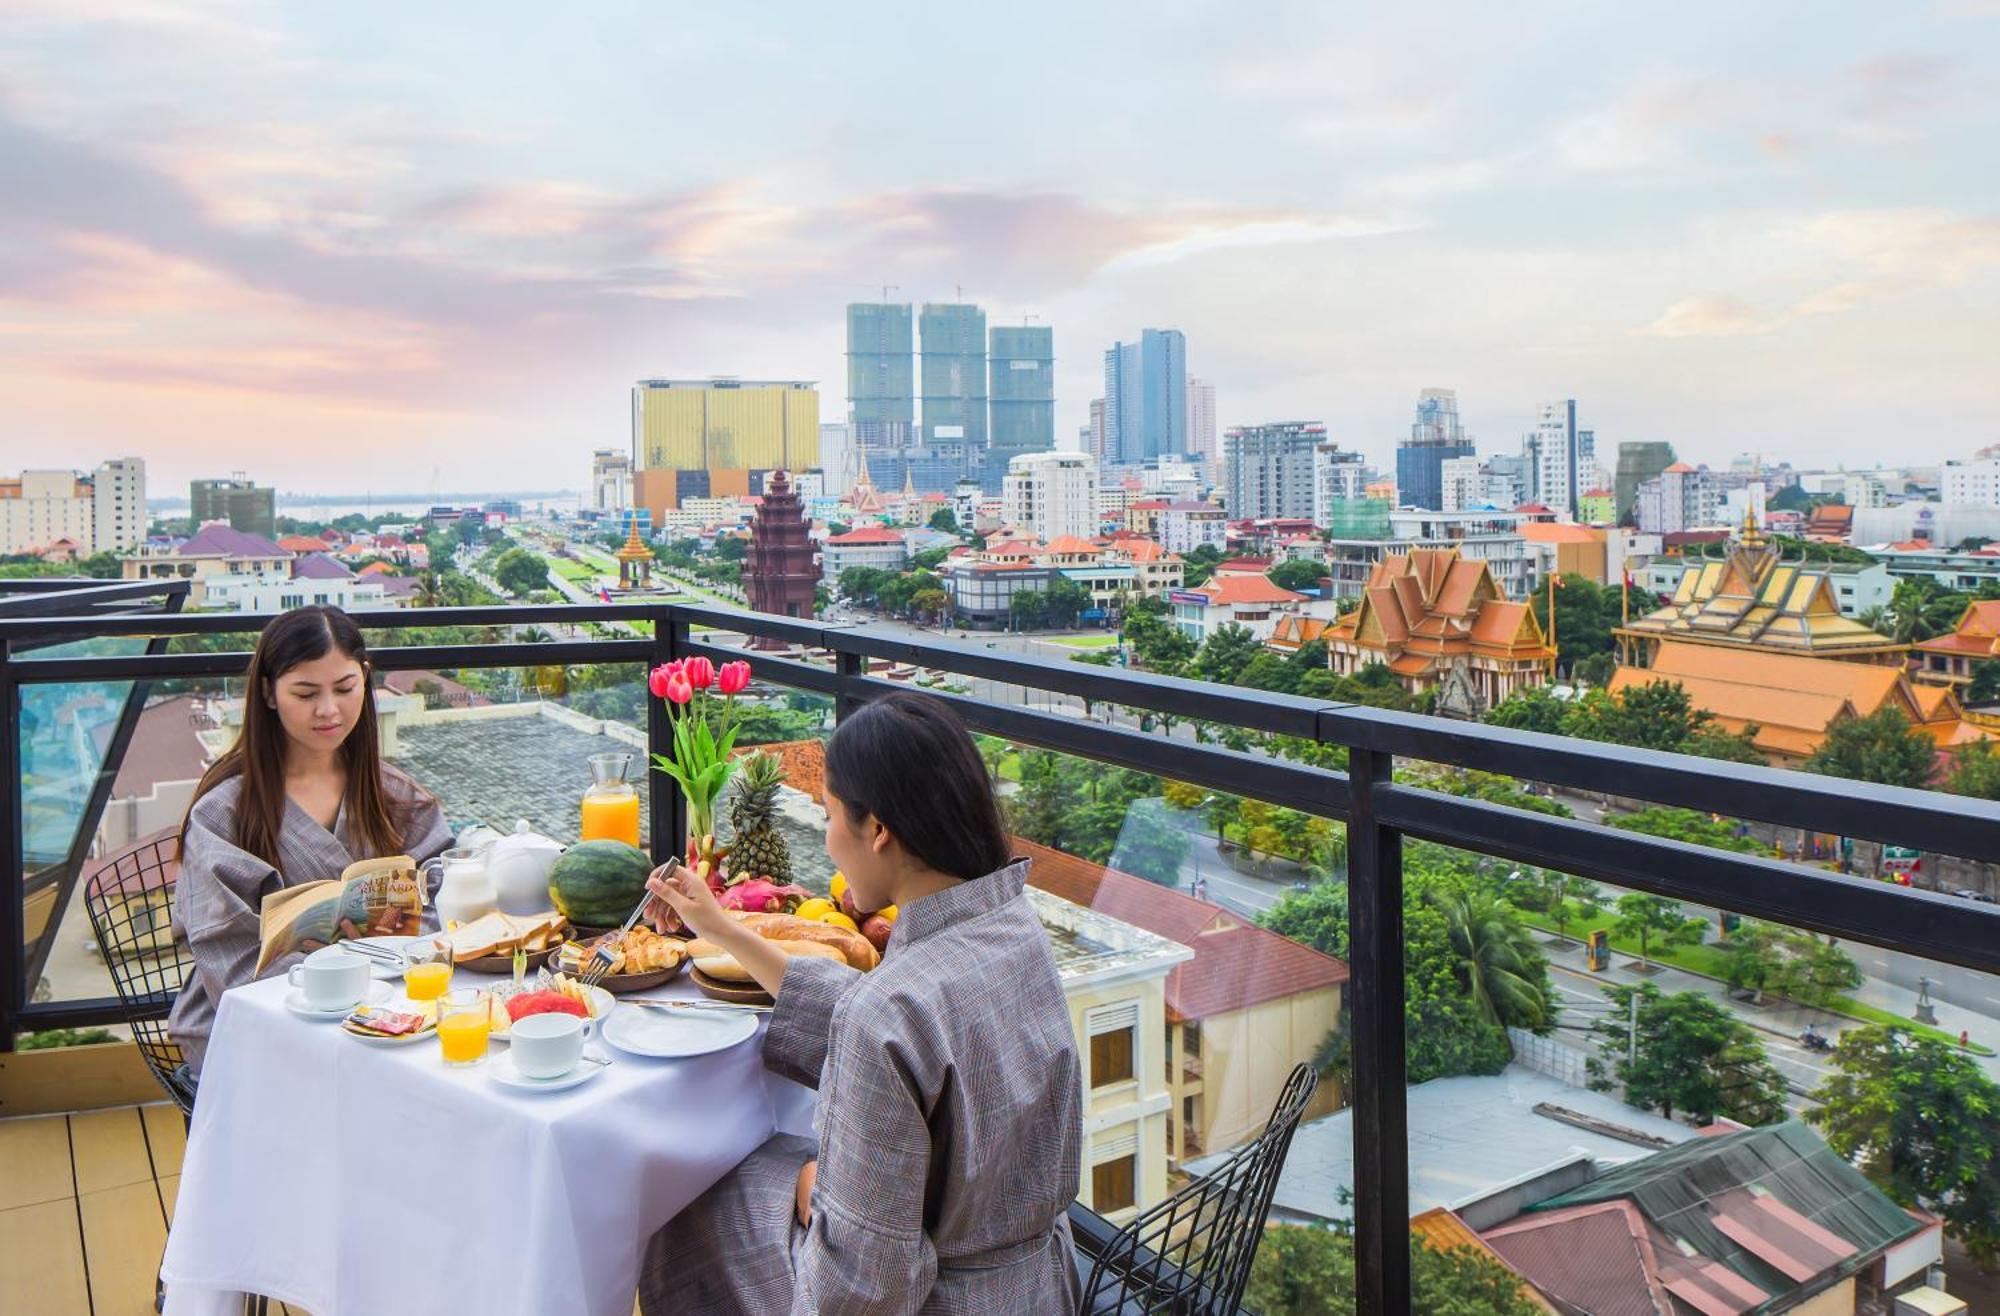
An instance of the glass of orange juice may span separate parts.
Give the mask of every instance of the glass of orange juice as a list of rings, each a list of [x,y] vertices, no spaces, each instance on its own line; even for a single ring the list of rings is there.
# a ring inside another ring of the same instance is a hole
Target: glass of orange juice
[[[405,992],[409,999],[420,1003],[435,1002],[446,994],[453,974],[454,963],[450,945],[442,940],[419,938],[407,943],[404,953],[406,965],[404,974]]]
[[[486,991],[474,988],[460,988],[446,993],[440,1000],[437,1031],[445,1064],[454,1067],[477,1065],[485,1061],[491,1026],[490,1007]]]

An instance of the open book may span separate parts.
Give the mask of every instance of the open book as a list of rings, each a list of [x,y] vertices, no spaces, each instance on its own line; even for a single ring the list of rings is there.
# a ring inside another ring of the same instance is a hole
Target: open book
[[[339,940],[382,935],[414,935],[420,932],[423,907],[423,879],[415,862],[407,855],[359,861],[347,867],[339,878],[307,882],[281,889],[264,898],[261,908],[261,947],[258,974],[292,951],[310,951]]]

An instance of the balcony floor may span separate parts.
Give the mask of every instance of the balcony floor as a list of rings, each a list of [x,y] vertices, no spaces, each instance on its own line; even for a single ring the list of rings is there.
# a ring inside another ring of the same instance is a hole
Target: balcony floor
[[[40,1312],[52,1316],[139,1316],[152,1312],[155,1278],[176,1196],[185,1137],[181,1115],[164,1103],[0,1120],[0,1280],[0,1312]],[[305,1316],[275,1303],[271,1311]]]

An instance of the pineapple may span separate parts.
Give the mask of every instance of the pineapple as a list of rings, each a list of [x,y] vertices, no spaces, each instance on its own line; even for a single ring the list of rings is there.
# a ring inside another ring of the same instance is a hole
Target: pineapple
[[[786,845],[772,823],[777,793],[783,782],[783,767],[777,756],[763,752],[746,755],[736,785],[736,793],[729,813],[733,836],[729,849],[732,880],[763,876],[781,884],[790,883],[794,871]]]

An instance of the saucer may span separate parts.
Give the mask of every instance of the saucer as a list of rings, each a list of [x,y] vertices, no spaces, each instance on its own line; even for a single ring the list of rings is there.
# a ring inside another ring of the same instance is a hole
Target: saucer
[[[298,1017],[315,1021],[338,1022],[361,1005],[380,1005],[389,1000],[392,994],[384,984],[372,982],[361,1000],[333,1009],[325,1009],[308,1004],[302,989],[293,989],[288,992],[284,1003],[287,1010]]]
[[[539,1092],[553,1092],[567,1090],[589,1081],[610,1066],[582,1060],[570,1071],[552,1078],[531,1078],[523,1075],[516,1069],[511,1051],[504,1053],[489,1053],[486,1065],[489,1077],[495,1082],[518,1091]]]

